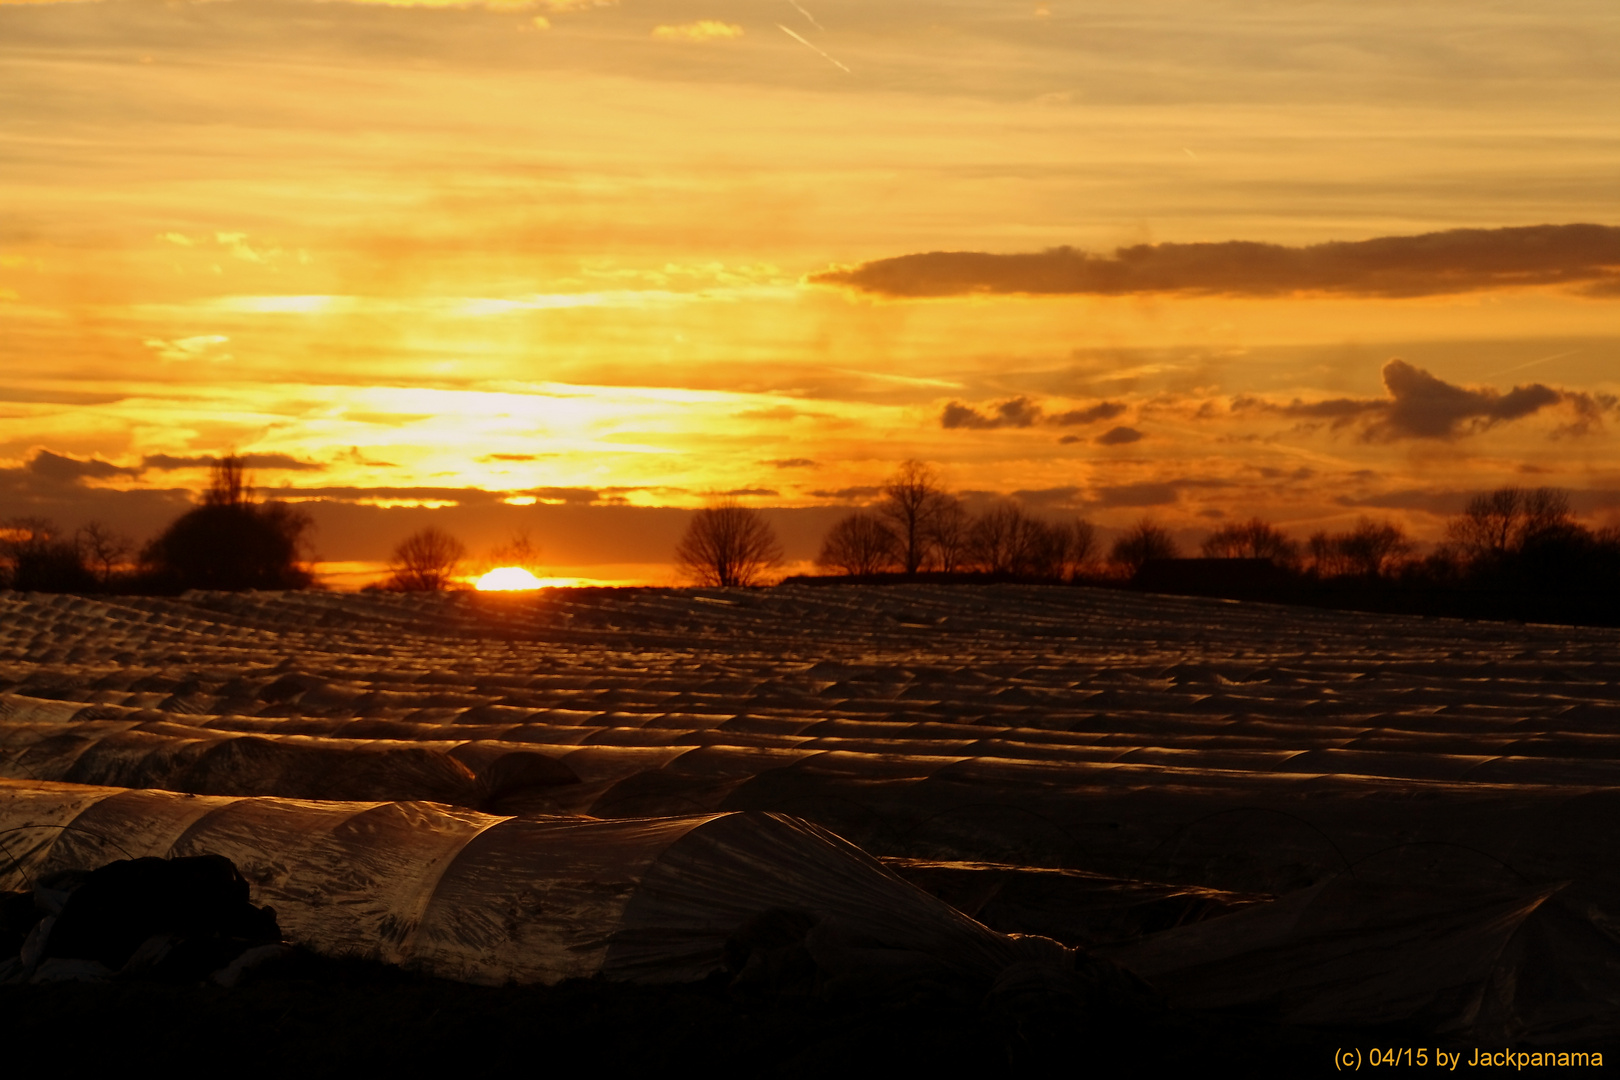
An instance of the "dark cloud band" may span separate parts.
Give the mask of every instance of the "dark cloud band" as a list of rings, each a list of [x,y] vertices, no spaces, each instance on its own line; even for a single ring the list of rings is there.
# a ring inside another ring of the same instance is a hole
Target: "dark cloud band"
[[[1076,409],[1048,415],[1041,405],[1024,396],[1020,396],[980,408],[954,401],[947,404],[941,412],[941,426],[946,429],[989,430],[1004,428],[1027,428],[1039,423],[1057,426],[1084,425],[1115,418],[1126,411],[1126,406],[1117,402],[1104,401],[1085,409]]]
[[[1211,243],[1137,245],[1098,255],[1065,246],[1037,253],[929,252],[884,259],[812,275],[809,281],[894,298],[921,298],[981,294],[1050,295],[1127,295],[1152,293],[1262,297],[1306,293],[1378,297],[1416,297],[1530,286],[1568,286],[1594,297],[1620,296],[1620,228],[1592,223],[1487,229],[1470,229],[1294,247],[1246,241]]]
[[[249,453],[239,457],[244,468],[280,471],[321,471],[326,467],[319,463],[300,460],[283,453]],[[140,468],[148,470],[169,471],[198,468],[209,468],[219,463],[220,458],[216,455],[179,456],[164,454],[145,455]]]

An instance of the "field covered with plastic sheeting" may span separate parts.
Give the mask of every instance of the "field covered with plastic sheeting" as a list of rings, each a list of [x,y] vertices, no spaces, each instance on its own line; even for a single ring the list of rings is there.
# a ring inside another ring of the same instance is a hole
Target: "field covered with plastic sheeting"
[[[992,989],[1019,971],[1125,970],[1177,1009],[1262,1016],[1277,1022],[1574,1047],[1620,1034],[1620,631],[1369,616],[1064,588],[907,586],[699,590],[560,590],[524,595],[189,594],[178,599],[0,595],[0,889],[134,855],[227,854],[293,940],[332,955],[359,955],[465,981],[546,983],[582,976],[625,981],[958,978]]]

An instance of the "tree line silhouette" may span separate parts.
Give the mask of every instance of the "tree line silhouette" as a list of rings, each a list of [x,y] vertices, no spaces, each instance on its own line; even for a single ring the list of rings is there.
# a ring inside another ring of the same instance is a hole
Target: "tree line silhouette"
[[[901,464],[871,506],[851,511],[828,531],[816,560],[821,576],[799,581],[1009,581],[1087,584],[1359,609],[1620,625],[1620,528],[1593,530],[1576,520],[1567,491],[1506,487],[1475,497],[1448,522],[1445,541],[1423,555],[1396,522],[1364,518],[1343,532],[1318,531],[1301,542],[1260,518],[1224,525],[1204,539],[1198,556],[1185,557],[1168,530],[1149,516],[1137,521],[1103,551],[1095,525],[1084,519],[1049,520],[1006,498],[975,514],[943,485],[933,467],[915,460]],[[311,517],[292,505],[255,499],[240,457],[229,455],[215,463],[201,500],[144,547],[97,521],[68,534],[43,518],[14,518],[0,526],[0,587],[26,591],[175,593],[188,589],[296,589],[316,587],[310,552]],[[763,585],[783,562],[783,549],[762,513],[724,498],[695,513],[675,552],[675,565],[688,580],[707,586]],[[452,587],[468,552],[456,538],[429,526],[393,548],[388,577],[374,587],[402,591],[435,591]],[[499,560],[530,562],[536,553],[525,535],[494,555]]]
[[[824,570],[850,576],[871,576],[897,573],[913,577],[921,573],[948,575],[974,574],[1047,581],[1074,580],[1087,575],[1098,557],[1095,527],[1083,520],[1056,522],[1033,516],[1013,501],[1004,501],[975,516],[968,511],[961,499],[944,490],[933,468],[914,460],[903,463],[894,477],[884,485],[874,509],[854,512],[836,523],[825,539],[816,563]]]
[[[1198,557],[1184,557],[1169,530],[1148,516],[1129,527],[1103,553],[1094,524],[1083,518],[1050,521],[1006,499],[975,515],[943,487],[934,468],[908,460],[883,487],[873,506],[851,512],[829,529],[816,561],[821,576],[789,578],[798,582],[987,581],[1063,582],[1376,611],[1620,625],[1620,528],[1591,529],[1576,520],[1567,491],[1555,488],[1504,488],[1474,497],[1448,524],[1445,541],[1423,556],[1398,522],[1365,517],[1343,532],[1317,531],[1301,542],[1259,517],[1220,527],[1203,540]],[[732,502],[697,515],[677,558],[692,579],[704,584],[759,584],[781,560],[780,549],[762,515]],[[722,517],[728,537],[748,537],[757,557],[728,572],[704,554]]]
[[[0,588],[40,592],[173,594],[190,589],[237,591],[317,588],[310,547],[313,523],[308,514],[289,504],[256,500],[242,458],[232,453],[212,464],[209,484],[198,505],[184,513],[143,547],[101,522],[92,521],[69,535],[46,518],[16,517],[0,525]],[[438,529],[428,527],[395,547],[385,587],[405,591],[426,591],[446,588],[466,549]]]
[[[144,548],[101,522],[92,521],[69,536],[45,518],[15,518],[0,527],[0,586],[24,591],[173,593],[193,588],[229,590],[310,588],[316,583],[307,559],[307,539],[313,525],[308,515],[285,503],[257,503],[248,484],[242,459],[232,454],[215,463],[200,504],[180,516]]]

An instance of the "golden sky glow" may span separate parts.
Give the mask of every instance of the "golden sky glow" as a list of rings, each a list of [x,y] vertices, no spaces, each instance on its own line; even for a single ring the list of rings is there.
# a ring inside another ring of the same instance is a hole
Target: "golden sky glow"
[[[1187,536],[1257,512],[1298,533],[1386,513],[1431,539],[1469,493],[1508,483],[1564,485],[1597,524],[1620,514],[1620,9],[1608,0],[1267,3],[1260,0],[1006,3],[1001,0],[438,3],[90,0],[0,5],[0,517],[103,518],[144,540],[204,481],[210,454],[248,452],[259,484],[312,509],[320,552],[333,563],[373,564],[434,513],[478,550],[530,528],[551,573],[639,581],[666,575],[678,514],[607,544],[589,539],[631,510],[689,509],[724,491],[777,513],[791,561],[812,557],[822,527],[913,456],[937,463],[948,485],[982,499],[1016,492],[1032,509],[1120,527],[1149,512]]]

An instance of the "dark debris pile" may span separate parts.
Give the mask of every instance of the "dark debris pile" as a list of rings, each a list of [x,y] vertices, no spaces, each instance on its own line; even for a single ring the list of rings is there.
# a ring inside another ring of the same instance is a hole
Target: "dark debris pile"
[[[234,986],[245,972],[288,953],[273,909],[251,904],[248,885],[230,860],[217,854],[170,859],[146,858],[113,862],[91,871],[65,871],[43,877],[30,891],[0,894],[0,984],[138,979],[187,983],[207,979],[224,986]]]

